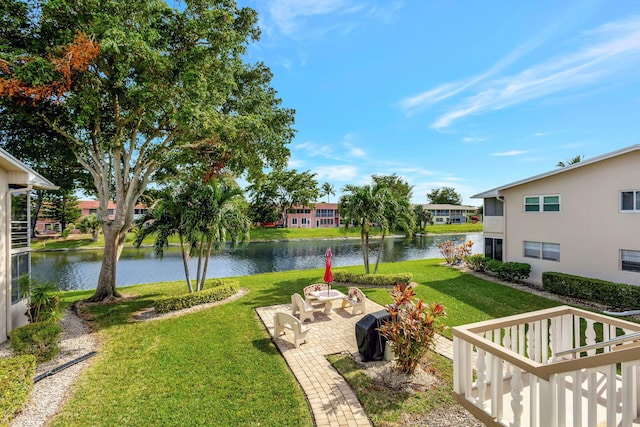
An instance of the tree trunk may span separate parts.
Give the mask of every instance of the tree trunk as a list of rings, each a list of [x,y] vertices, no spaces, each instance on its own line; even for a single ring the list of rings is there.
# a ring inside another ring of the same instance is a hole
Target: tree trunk
[[[383,231],[380,242],[380,245],[374,269],[373,274],[376,274],[378,269],[379,263],[381,259],[383,252],[384,246],[385,232]]]
[[[190,280],[189,269],[187,259],[187,253],[185,248],[184,241],[182,234],[179,234],[181,250],[184,270],[189,293],[192,293],[193,291],[192,285]]]
[[[213,243],[213,239],[209,237],[207,244],[207,251],[205,260],[201,279],[201,283],[198,289],[200,291],[204,289],[207,273],[209,260],[211,256],[212,247]]]
[[[119,298],[122,296],[116,289],[116,266],[123,247],[125,239],[121,237],[121,231],[117,229],[111,224],[105,224],[103,228],[104,240],[105,241],[103,258],[97,287],[93,296],[87,300],[91,302],[97,302],[102,301],[108,298]]]
[[[43,198],[43,190],[36,190],[35,205],[31,217],[31,238],[35,238],[36,236],[37,224],[37,220],[42,206]]]
[[[363,260],[366,274],[369,274],[369,257],[368,250],[369,252],[368,243],[368,235],[365,231],[361,231],[361,242],[363,254]]]

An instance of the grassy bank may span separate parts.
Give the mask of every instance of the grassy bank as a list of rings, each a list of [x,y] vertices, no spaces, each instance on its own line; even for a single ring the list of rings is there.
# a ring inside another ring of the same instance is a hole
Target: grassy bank
[[[255,228],[251,230],[251,241],[273,241],[282,240],[359,238],[360,234],[357,228],[334,228]],[[93,242],[89,234],[72,234],[65,240],[57,236],[44,236],[32,240],[31,246],[33,250],[89,249],[101,249],[104,245],[103,235],[100,235],[97,242]],[[429,234],[445,234],[479,232],[483,229],[481,223],[473,224],[462,224],[440,225],[429,226],[425,232]],[[132,246],[135,238],[134,233],[129,233],[126,240],[126,246]],[[142,243],[146,245],[153,245],[153,237],[149,237]],[[374,229],[371,234],[375,237],[380,235],[379,231]],[[172,243],[178,244],[177,238],[173,238]]]
[[[289,302],[291,294],[322,278],[323,269],[316,269],[238,277],[241,286],[250,289],[247,295],[233,302],[176,318],[141,323],[132,321],[132,313],[151,305],[154,297],[185,292],[182,282],[141,285],[120,290],[139,297],[114,305],[93,306],[90,311],[103,346],[88,370],[80,379],[71,398],[52,424],[56,426],[159,425],[264,425],[311,426],[312,422],[305,396],[253,310],[257,307]],[[417,295],[426,301],[438,301],[447,307],[449,325],[455,325],[554,306],[558,303],[474,277],[440,265],[440,259],[381,264],[381,273],[411,272],[418,283]],[[388,291],[381,289],[363,289],[369,298],[381,304],[392,302]],[[394,405],[389,410],[424,411],[447,402],[424,405],[414,402],[410,406]],[[64,293],[65,303],[88,297],[91,291]],[[343,268],[348,271],[362,272],[362,266]],[[382,419],[393,419],[394,415],[385,414]]]

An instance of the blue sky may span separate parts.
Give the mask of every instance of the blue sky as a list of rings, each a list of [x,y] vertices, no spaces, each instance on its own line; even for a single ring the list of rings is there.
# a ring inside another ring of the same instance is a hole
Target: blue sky
[[[433,188],[452,186],[463,196],[464,204],[479,205],[480,201],[469,196],[494,187],[554,169],[557,162],[581,155],[589,158],[640,142],[640,1],[472,1],[413,0],[407,1],[327,0],[238,0],[240,5],[256,9],[260,15],[261,41],[250,46],[247,61],[264,61],[274,72],[273,85],[286,107],[295,108],[297,134],[291,145],[290,168],[317,173],[318,183],[330,182],[339,192],[345,184],[368,184],[373,174],[397,174],[414,186],[413,203],[427,203],[426,194]]]

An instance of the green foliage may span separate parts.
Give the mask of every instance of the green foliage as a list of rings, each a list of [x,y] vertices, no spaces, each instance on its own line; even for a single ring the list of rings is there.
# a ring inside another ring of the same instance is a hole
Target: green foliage
[[[452,187],[443,187],[438,189],[433,189],[426,195],[428,200],[430,204],[441,204],[462,205],[462,198],[460,194]]]
[[[10,332],[10,342],[12,350],[19,355],[33,355],[39,363],[47,361],[53,358],[60,351],[60,336],[62,329],[58,324],[50,321],[31,323],[22,327],[17,328]]]
[[[236,293],[239,288],[237,281],[223,280],[215,280],[211,282],[213,287],[199,292],[167,297],[156,300],[154,304],[155,311],[158,313],[166,313],[172,311],[188,308],[197,305],[219,301],[228,297]]]
[[[340,270],[333,272],[334,281],[339,283],[356,284],[365,287],[376,286],[380,287],[387,286],[394,286],[398,283],[409,285],[413,278],[412,273],[386,274],[358,274]]]
[[[500,279],[514,283],[518,283],[528,278],[531,271],[531,267],[529,263],[509,262],[504,262],[492,259],[487,261],[486,269],[491,272],[496,274]]]
[[[492,259],[481,254],[477,254],[475,255],[466,256],[465,261],[466,265],[472,270],[478,272],[485,272],[487,269],[487,264]]]
[[[610,282],[598,279],[577,276],[555,272],[543,272],[542,277],[543,290],[561,295],[585,300],[605,305],[616,310],[632,310],[638,308],[638,301],[640,301],[640,287],[631,285]]]
[[[82,217],[77,223],[78,229],[83,233],[90,233],[92,236],[92,241],[95,242],[98,240],[98,235],[100,228],[100,222],[96,214],[91,214]]]
[[[427,353],[432,343],[435,334],[442,332],[444,327],[437,318],[446,317],[445,307],[436,303],[425,304],[420,300],[414,302],[415,293],[412,286],[397,284],[391,293],[394,303],[387,305],[387,309],[391,316],[391,321],[384,323],[379,329],[380,333],[391,342],[396,359],[396,368],[411,375]]]
[[[446,241],[437,242],[437,246],[441,254],[445,259],[446,263],[452,265],[456,265],[460,264],[463,260],[471,254],[473,243],[471,240],[467,241],[462,241],[459,245],[454,241],[448,240]]]
[[[33,388],[33,380],[36,370],[36,358],[32,355],[24,355],[11,358],[0,358],[0,425],[4,426],[9,424],[15,415],[26,402]]]
[[[23,275],[19,280],[19,287],[21,296],[27,298],[27,303],[28,309],[27,314],[31,323],[41,322],[53,320],[58,320],[60,313],[59,308],[60,300],[62,293],[55,284],[48,282],[40,282],[27,275]]]

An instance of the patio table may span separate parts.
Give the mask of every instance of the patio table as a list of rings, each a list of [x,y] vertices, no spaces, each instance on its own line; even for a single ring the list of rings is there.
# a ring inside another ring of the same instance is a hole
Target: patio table
[[[324,311],[325,314],[331,314],[333,307],[333,301],[338,300],[342,300],[347,297],[345,294],[337,290],[323,290],[319,291],[314,291],[309,294],[316,298],[317,301],[321,302],[325,302],[325,306]]]

